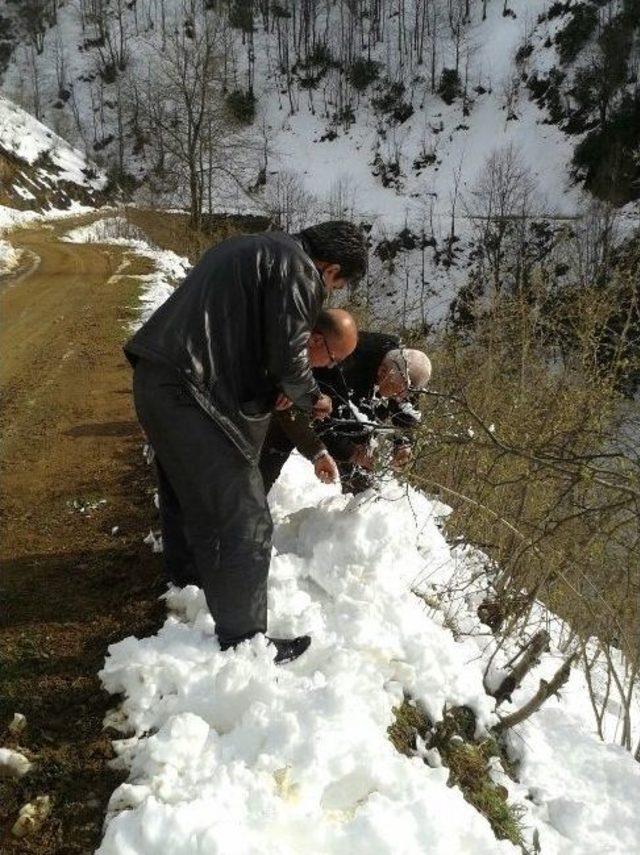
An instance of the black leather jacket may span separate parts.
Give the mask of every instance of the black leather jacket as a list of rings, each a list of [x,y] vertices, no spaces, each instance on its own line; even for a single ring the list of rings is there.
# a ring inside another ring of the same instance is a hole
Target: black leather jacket
[[[307,343],[325,296],[321,277],[305,249],[303,239],[276,232],[232,237],[205,252],[184,281],[125,345],[125,352],[133,366],[140,357],[175,367],[198,402],[234,443],[249,462],[256,463],[277,394],[281,391],[303,410],[309,411],[320,393],[308,362]]]

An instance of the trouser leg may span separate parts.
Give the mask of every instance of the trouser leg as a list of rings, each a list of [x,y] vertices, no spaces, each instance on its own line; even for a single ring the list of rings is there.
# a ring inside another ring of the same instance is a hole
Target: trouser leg
[[[183,513],[176,495],[164,471],[160,461],[156,456],[155,463],[158,487],[159,507],[162,533],[163,551],[163,557],[166,574],[169,581],[180,587],[190,584],[201,585],[201,581],[197,572],[194,554],[187,540]]]
[[[259,466],[263,481],[265,493],[268,494],[279,476],[294,447],[293,443],[279,427],[276,422],[272,420],[263,445],[260,457]]]
[[[180,383],[179,379],[168,369],[141,361],[136,368],[134,379],[134,395],[139,418],[155,450],[163,470],[177,498],[183,515],[187,539],[194,555],[197,569],[221,642],[229,643],[267,630],[267,579],[270,560],[272,525],[261,476],[257,466],[250,465]]]

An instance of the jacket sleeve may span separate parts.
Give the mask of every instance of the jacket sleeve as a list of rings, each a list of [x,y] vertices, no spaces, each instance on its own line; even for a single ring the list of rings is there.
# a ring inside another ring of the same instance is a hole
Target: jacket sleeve
[[[314,431],[307,414],[291,409],[274,413],[273,417],[279,426],[296,448],[306,459],[311,460],[321,451],[327,448]]]
[[[302,410],[309,411],[320,395],[320,391],[312,373],[307,354],[307,344],[312,329],[321,308],[324,295],[322,283],[310,263],[292,252],[276,262],[267,283],[264,307],[264,325],[266,368],[273,383]]]
[[[344,436],[337,436],[330,433],[325,437],[326,445],[330,454],[340,463],[349,461],[359,445],[364,444],[365,440],[360,443]]]

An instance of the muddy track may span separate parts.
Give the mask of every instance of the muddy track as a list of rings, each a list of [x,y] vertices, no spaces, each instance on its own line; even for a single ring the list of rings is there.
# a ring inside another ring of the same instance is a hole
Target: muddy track
[[[121,350],[125,326],[133,315],[139,283],[135,276],[149,271],[149,261],[128,257],[121,247],[62,244],[58,234],[78,224],[67,220],[53,227],[42,226],[12,232],[8,238],[31,262],[0,288],[0,427],[2,434],[0,518],[0,745],[14,747],[19,744],[34,763],[34,771],[17,782],[0,779],[0,851],[8,853],[91,853],[99,843],[106,801],[120,778],[107,764],[112,752],[101,722],[111,702],[101,690],[96,675],[109,643],[130,634],[149,634],[160,622],[162,610],[156,598],[162,587],[159,563],[140,542],[153,520],[150,476],[140,456],[141,439],[130,397],[130,372]],[[36,835],[18,840],[10,833],[20,806],[38,795],[50,795],[54,807],[49,820]],[[27,730],[17,741],[6,728],[15,711],[27,715]]]

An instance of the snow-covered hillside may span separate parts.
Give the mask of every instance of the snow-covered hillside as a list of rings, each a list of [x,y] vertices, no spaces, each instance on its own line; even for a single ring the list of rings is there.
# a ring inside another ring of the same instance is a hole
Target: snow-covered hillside
[[[4,97],[0,95],[0,176],[2,180],[0,188],[0,204],[18,209],[43,211],[54,207],[60,209],[68,208],[73,201],[96,206],[102,199],[102,192],[106,185],[106,176],[80,152],[24,110]]]
[[[252,154],[231,147],[214,163],[208,202],[215,208],[272,211],[286,228],[294,228],[319,217],[354,216],[372,226],[373,266],[364,297],[374,316],[394,315],[402,322],[436,323],[448,314],[452,298],[466,280],[474,258],[474,230],[469,216],[485,214],[473,201],[473,193],[494,151],[514,151],[518,167],[535,187],[522,214],[547,221],[579,215],[586,203],[585,193],[571,181],[570,160],[581,134],[567,135],[532,97],[526,82],[532,74],[544,74],[557,63],[556,33],[565,25],[567,8],[548,16],[548,0],[524,0],[426,4],[420,0],[385,0],[379,3],[312,3],[299,8],[286,4],[259,4],[252,14],[244,4],[229,4],[227,24],[218,41],[225,44],[224,91],[251,94],[250,108],[256,113],[242,140]],[[113,167],[147,183],[137,194],[163,204],[179,205],[188,202],[188,179],[176,181],[165,168],[168,152],[142,117],[161,97],[148,82],[166,59],[172,37],[187,33],[187,46],[198,44],[199,16],[214,14],[178,0],[142,0],[105,5],[100,15],[88,4],[58,3],[57,23],[45,33],[40,54],[25,44],[15,51],[2,85],[11,96],[40,113],[48,123]],[[370,76],[355,86],[353,72],[359,61]],[[313,11],[306,31],[300,22],[305,9]],[[228,180],[228,169],[235,170],[240,183]]]
[[[482,557],[467,548],[450,549],[438,527],[446,507],[392,481],[379,491],[352,498],[318,483],[306,461],[293,456],[270,497],[276,528],[269,594],[270,628],[274,635],[311,633],[311,649],[292,665],[275,668],[262,641],[247,642],[235,652],[220,653],[202,593],[193,586],[167,595],[169,618],[154,638],[129,638],[111,646],[101,677],[108,692],[124,694],[124,701],[109,722],[130,735],[115,744],[121,766],[129,770],[129,780],[113,793],[101,855],[193,855],[197,853],[298,855],[302,852],[422,855],[426,852],[456,855],[520,851],[508,841],[497,841],[487,821],[448,782],[438,751],[419,741],[413,757],[399,755],[386,734],[398,706],[408,697],[438,723],[446,709],[464,703],[475,712],[479,736],[495,723],[494,700],[483,689],[483,672],[493,650],[492,635],[479,626],[474,585]],[[564,690],[508,736],[513,775],[507,776],[497,757],[492,761],[492,778],[507,790],[509,803],[519,808],[526,847],[550,855],[631,853],[640,849],[640,767],[625,750],[598,741],[593,732],[586,680],[576,668]],[[429,608],[416,592],[431,602],[440,584],[465,576],[468,593],[456,613],[457,638],[452,633],[445,609]],[[556,646],[543,659],[540,671],[512,695],[515,709],[536,691],[539,677],[554,673],[561,658]],[[503,650],[493,662],[495,676],[512,651]]]
[[[334,114],[338,72],[328,73],[315,91],[297,86],[291,103],[281,93],[282,83],[276,60],[274,30],[264,33],[257,27],[254,88],[258,106],[258,125],[263,118],[273,132],[274,168],[290,170],[304,176],[306,188],[322,202],[327,202],[333,181],[347,177],[357,213],[399,227],[409,218],[422,214],[426,194],[437,199],[436,215],[448,218],[452,172],[462,159],[464,182],[473,182],[492,148],[507,142],[517,143],[538,180],[541,192],[548,200],[548,213],[574,214],[580,195],[570,185],[568,167],[572,144],[555,126],[541,124],[547,116],[522,92],[506,93],[507,85],[517,73],[514,56],[534,27],[538,14],[548,7],[546,0],[513,0],[510,15],[503,15],[503,4],[489,1],[486,20],[481,21],[481,4],[471,4],[471,20],[465,32],[464,52],[468,53],[469,98],[447,105],[439,94],[430,92],[426,66],[404,69],[394,39],[395,4],[389,4],[390,19],[386,38],[370,57],[381,64],[389,77],[410,80],[411,91],[404,96],[415,108],[407,120],[390,122],[372,105],[376,92],[374,88],[362,95],[347,131]],[[91,32],[87,17],[83,20],[77,3],[60,4],[57,25],[44,40],[43,52],[36,59],[42,96],[41,113],[52,126],[57,125],[79,141],[80,130],[87,140],[97,133],[95,149],[113,152],[117,105],[109,98],[96,123],[92,107],[101,86],[115,96],[116,90],[100,80],[95,67],[97,49],[86,43]],[[127,60],[135,74],[160,47],[160,7],[164,9],[168,28],[184,25],[185,16],[183,0],[166,0],[161,4],[142,1],[123,11],[123,29],[129,46]],[[29,104],[26,49],[17,50],[4,80],[4,89]],[[399,155],[401,175],[396,187],[385,188],[372,172],[372,161],[377,149],[383,154]],[[556,32],[558,19],[536,28],[537,46],[528,63],[533,64],[540,51],[541,67],[548,66],[553,51],[537,44]],[[454,48],[443,21],[437,68],[447,67]],[[61,51],[65,61],[65,73],[73,91],[61,105],[56,76]],[[141,175],[147,165],[143,149],[127,152],[131,168]],[[237,47],[235,79],[240,83],[246,75],[246,59]],[[340,24],[336,9],[327,28],[328,45]],[[413,167],[421,153],[433,156],[433,164]],[[75,103],[81,127],[74,130],[69,112]],[[239,189],[235,202],[245,202]],[[321,140],[331,130],[333,140]]]

